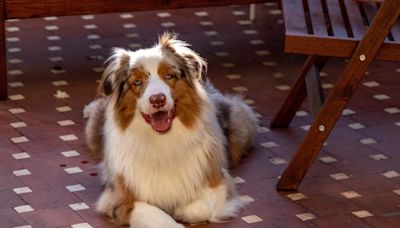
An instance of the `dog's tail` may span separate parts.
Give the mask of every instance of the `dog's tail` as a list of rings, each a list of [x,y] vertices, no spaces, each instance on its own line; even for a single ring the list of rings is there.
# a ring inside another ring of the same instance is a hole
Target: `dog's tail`
[[[103,159],[103,149],[104,141],[103,130],[105,119],[105,112],[108,101],[108,97],[103,97],[93,101],[89,104],[84,107],[83,113],[84,117],[87,117],[88,119],[85,130],[86,139],[86,143],[90,151],[90,155],[95,159]]]
[[[252,108],[244,102],[243,97],[238,95],[234,96],[227,95],[223,95],[219,92],[209,83],[205,86],[216,106],[218,119],[221,126],[227,139],[228,149],[227,149],[230,167],[234,167],[239,163],[241,158],[249,153],[253,146],[258,126],[258,122],[256,114]]]

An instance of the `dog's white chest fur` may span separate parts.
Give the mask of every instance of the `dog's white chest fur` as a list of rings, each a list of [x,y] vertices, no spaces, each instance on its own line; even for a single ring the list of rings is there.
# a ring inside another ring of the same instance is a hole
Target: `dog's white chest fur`
[[[112,117],[108,117],[105,124],[106,146],[106,158],[108,165],[110,175],[122,175],[130,187],[134,189],[135,197],[138,201],[143,201],[159,207],[167,211],[186,204],[197,198],[204,187],[205,170],[209,169],[206,154],[210,152],[210,148],[216,145],[221,145],[221,142],[216,143],[214,140],[222,137],[212,137],[222,133],[215,131],[214,126],[201,126],[194,130],[185,128],[179,119],[175,119],[173,127],[168,134],[162,135],[152,130],[150,126],[141,119],[141,116],[137,115],[130,125],[124,132],[120,131]],[[217,148],[222,152],[224,148]]]

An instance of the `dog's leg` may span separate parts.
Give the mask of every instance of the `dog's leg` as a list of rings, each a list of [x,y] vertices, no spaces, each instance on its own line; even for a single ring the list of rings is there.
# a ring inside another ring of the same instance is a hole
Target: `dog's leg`
[[[128,225],[129,223],[131,213],[134,208],[135,204],[134,200],[134,194],[130,191],[128,189],[122,177],[120,175],[112,184],[108,184],[99,199],[97,205],[97,210],[101,213],[106,215],[112,218],[114,223],[121,225]]]
[[[162,210],[156,207],[144,202],[135,202],[135,207],[131,214],[130,223],[130,227],[133,228],[185,228],[182,224],[177,223],[172,217]]]
[[[222,183],[218,186],[213,188],[210,187],[206,188],[200,198],[181,208],[178,208],[175,212],[175,217],[185,222],[192,223],[198,223],[207,221],[214,222],[223,222],[230,218],[235,217],[239,210],[243,207],[244,203],[231,191],[227,185]]]

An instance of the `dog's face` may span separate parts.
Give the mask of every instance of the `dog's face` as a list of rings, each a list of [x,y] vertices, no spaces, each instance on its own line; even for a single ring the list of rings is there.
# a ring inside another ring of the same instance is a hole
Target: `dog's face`
[[[101,93],[112,96],[113,97],[116,119],[119,123],[121,128],[125,129],[134,118],[141,118],[150,125],[153,130],[160,133],[165,133],[170,130],[176,117],[180,119],[185,126],[191,127],[199,113],[201,100],[197,89],[204,76],[206,65],[205,61],[195,52],[187,47],[189,45],[168,34],[165,34],[159,38],[159,43],[152,48],[146,49],[141,49],[134,52],[122,49],[114,49],[114,52],[104,73],[100,88]]]

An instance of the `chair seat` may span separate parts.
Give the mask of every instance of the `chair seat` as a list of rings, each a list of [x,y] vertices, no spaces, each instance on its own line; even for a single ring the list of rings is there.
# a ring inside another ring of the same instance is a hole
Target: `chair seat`
[[[285,52],[312,55],[343,57],[347,58],[351,56],[358,43],[366,32],[381,4],[380,2],[349,0],[282,0],[282,6],[284,13],[286,31],[285,42]],[[400,61],[400,23],[398,19],[377,55],[375,60],[396,61]]]

